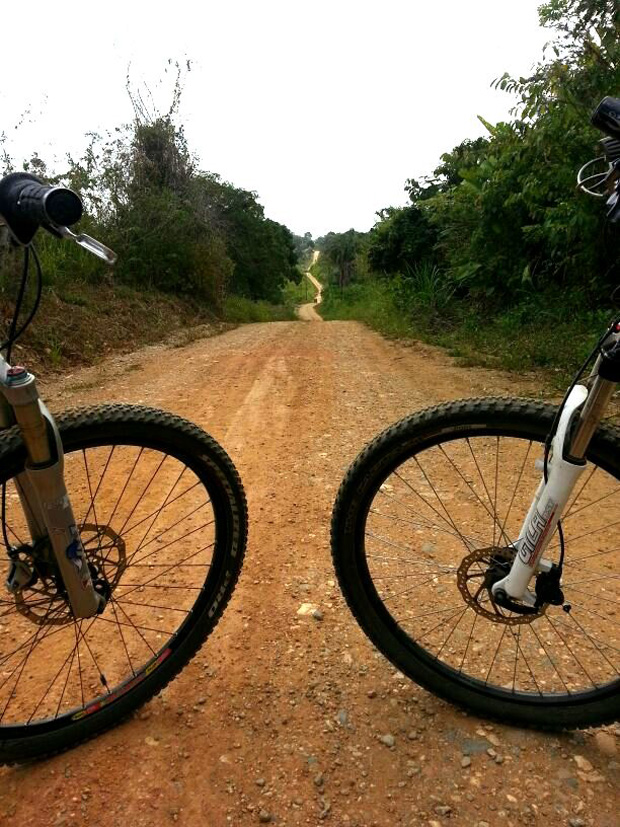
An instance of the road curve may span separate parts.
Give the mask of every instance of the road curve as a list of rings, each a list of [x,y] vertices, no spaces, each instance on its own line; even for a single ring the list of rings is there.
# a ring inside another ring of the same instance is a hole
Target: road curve
[[[299,307],[297,312],[300,320],[307,321],[324,321],[315,308],[322,303],[322,285],[311,273],[309,268],[305,274],[308,279],[313,285],[317,291],[313,302],[304,304]],[[315,250],[313,254],[312,265],[318,260],[319,252]]]

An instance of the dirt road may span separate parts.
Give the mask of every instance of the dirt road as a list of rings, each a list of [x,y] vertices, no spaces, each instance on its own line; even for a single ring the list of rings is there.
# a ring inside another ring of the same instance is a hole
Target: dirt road
[[[298,315],[301,321],[322,321],[321,317],[316,310],[317,306],[321,304],[322,300],[322,285],[312,274],[309,269],[305,275],[313,285],[316,291],[313,302],[301,305],[298,309]],[[312,261],[314,265],[319,255],[319,251],[314,251]]]
[[[66,377],[48,398],[53,408],[113,399],[162,406],[198,422],[226,446],[243,477],[249,498],[250,536],[245,566],[235,595],[213,637],[167,690],[122,726],[70,752],[31,766],[0,769],[0,824],[5,825],[98,825],[221,827],[257,824],[367,826],[531,825],[611,827],[617,823],[618,728],[555,737],[496,725],[466,716],[407,681],[373,649],[350,616],[336,586],[329,553],[329,514],[343,472],[362,446],[378,430],[412,410],[449,398],[492,393],[533,393],[536,388],[493,372],[458,368],[443,353],[424,346],[405,347],[385,341],[355,322],[287,323],[249,325],[181,348],[150,348]],[[297,614],[301,603],[315,603],[321,619]]]

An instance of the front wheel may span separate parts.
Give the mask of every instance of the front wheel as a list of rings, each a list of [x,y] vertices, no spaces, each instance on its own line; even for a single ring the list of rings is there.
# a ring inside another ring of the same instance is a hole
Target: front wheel
[[[0,437],[0,484],[5,486],[6,532],[12,551],[33,573],[32,581],[14,595],[5,590],[0,596],[0,763],[38,757],[67,748],[110,727],[162,689],[194,655],[216,625],[233,590],[242,565],[247,535],[246,501],[238,474],[222,447],[195,425],[162,411],[126,405],[114,405],[67,412],[56,419],[65,453],[65,480],[93,579],[109,597],[103,614],[75,621],[47,546],[28,546],[29,532],[17,487],[26,459],[23,443],[15,428]],[[0,564],[0,585],[5,581],[9,560],[3,555],[7,565]]]
[[[354,461],[340,488],[332,517],[332,553],[339,582],[351,610],[371,641],[405,674],[439,696],[478,713],[520,725],[561,728],[597,725],[617,718],[620,713],[620,607],[618,526],[620,522],[620,431],[607,427],[599,427],[588,452],[588,467],[580,479],[563,515],[565,552],[563,582],[564,606],[546,605],[531,615],[511,612],[496,605],[490,587],[511,565],[514,544],[542,474],[534,461],[543,457],[544,441],[553,421],[556,408],[529,400],[476,399],[437,406],[400,421],[375,439]],[[544,556],[558,563],[560,546],[557,531]]]

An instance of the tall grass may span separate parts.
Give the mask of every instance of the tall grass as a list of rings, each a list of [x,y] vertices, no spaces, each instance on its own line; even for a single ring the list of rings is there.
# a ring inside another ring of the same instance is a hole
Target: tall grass
[[[223,318],[227,321],[240,324],[246,323],[280,321],[292,320],[296,317],[293,308],[286,305],[276,305],[263,301],[253,301],[244,297],[232,295],[224,299]]]
[[[360,320],[387,336],[399,338],[411,335],[411,324],[398,308],[394,294],[385,283],[377,281],[351,285],[342,290],[333,284],[324,289],[320,315],[326,320]]]
[[[304,272],[300,281],[301,282],[287,281],[282,290],[282,297],[283,303],[291,307],[295,307],[301,304],[313,301],[316,291]]]
[[[441,272],[428,270],[409,278],[399,276],[392,279],[369,281],[349,286],[342,291],[332,285],[325,291],[321,314],[326,319],[354,319],[364,322],[388,337],[403,339],[417,339],[444,347],[464,365],[494,367],[517,373],[544,371],[553,387],[565,386],[605,328],[611,317],[611,311],[592,311],[568,302],[565,295],[548,293],[543,300],[538,296],[526,296],[510,309],[493,311],[487,304],[457,298],[450,284],[443,280]]]

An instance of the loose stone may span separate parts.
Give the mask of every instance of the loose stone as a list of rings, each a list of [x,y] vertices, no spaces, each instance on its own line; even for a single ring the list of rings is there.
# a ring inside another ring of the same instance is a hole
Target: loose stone
[[[589,761],[584,757],[580,755],[574,755],[573,758],[579,769],[585,772],[589,772],[593,770],[593,766],[590,761]]]

